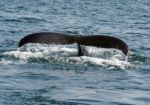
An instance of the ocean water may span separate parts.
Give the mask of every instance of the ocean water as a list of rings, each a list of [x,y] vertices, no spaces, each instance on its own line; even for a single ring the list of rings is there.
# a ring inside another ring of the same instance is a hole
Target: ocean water
[[[150,0],[31,0],[1,0],[0,3],[0,105],[150,105]],[[22,48],[18,48],[17,45],[20,39],[27,35],[36,32],[57,32],[75,35],[78,33],[84,35],[107,35],[117,37],[125,41],[128,45],[130,49],[130,52],[128,56],[128,60],[122,60],[123,56],[121,52],[113,49],[106,49],[91,47],[86,47],[91,56],[82,56],[80,57],[76,56],[77,48],[73,45],[51,45],[29,44]]]

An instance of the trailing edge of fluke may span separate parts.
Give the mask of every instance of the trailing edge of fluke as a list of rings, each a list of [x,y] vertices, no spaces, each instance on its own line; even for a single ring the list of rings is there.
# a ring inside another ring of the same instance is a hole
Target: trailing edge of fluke
[[[128,46],[125,42],[118,38],[110,36],[100,35],[83,36],[76,36],[65,34],[60,33],[46,32],[39,32],[41,33],[36,33],[30,34],[26,36],[19,41],[18,46],[19,47],[23,46],[25,44],[29,43],[33,43],[50,44],[61,44],[61,45],[77,43],[78,45],[78,51],[79,49],[78,54],[79,56],[84,55],[81,51],[82,51],[80,45],[88,46],[92,46],[104,48],[112,48],[121,50],[126,56],[128,53]]]

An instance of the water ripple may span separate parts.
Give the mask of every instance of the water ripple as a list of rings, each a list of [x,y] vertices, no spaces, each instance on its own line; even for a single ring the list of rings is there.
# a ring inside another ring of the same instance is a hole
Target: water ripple
[[[0,105],[50,105],[56,105],[149,105],[150,103],[149,99],[150,85],[149,86],[150,72],[150,37],[149,33],[150,29],[150,4],[149,0],[108,0],[110,1],[102,0],[50,0],[52,1],[44,0],[1,0],[0,3],[0,58]],[[50,47],[36,46],[40,48],[27,48],[25,51],[17,49],[17,44],[20,39],[26,35],[29,34],[43,31],[61,32],[75,35],[78,33],[86,35],[94,35],[92,34],[100,35],[102,34],[117,37],[123,40],[128,44],[131,51],[129,55],[128,61],[123,61],[121,53],[114,53],[113,50],[105,51],[101,49],[97,51],[99,53],[94,53],[89,56],[77,57],[76,55],[77,51],[74,46],[70,49],[60,46],[61,47],[56,49]],[[51,51],[55,50],[55,52]]]

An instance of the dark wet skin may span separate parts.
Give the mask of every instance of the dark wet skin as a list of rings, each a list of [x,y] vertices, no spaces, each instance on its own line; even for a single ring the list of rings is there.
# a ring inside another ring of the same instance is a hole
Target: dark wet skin
[[[120,39],[115,37],[102,35],[98,35],[84,36],[76,36],[65,34],[58,33],[46,32],[40,32],[42,33],[38,33],[30,34],[21,39],[19,43],[18,44],[19,47],[23,46],[24,44],[33,43],[50,44],[59,44],[63,45],[77,43],[78,49],[78,56],[80,56],[84,55],[84,53],[81,46],[80,45],[88,46],[92,46],[104,48],[112,48],[121,50],[126,56],[128,53],[128,47],[126,43]]]

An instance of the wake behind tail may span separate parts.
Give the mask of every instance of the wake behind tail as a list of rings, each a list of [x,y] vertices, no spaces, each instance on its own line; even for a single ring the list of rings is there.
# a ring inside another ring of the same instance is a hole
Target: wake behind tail
[[[11,51],[5,52],[2,54],[9,58],[9,62],[10,61],[21,63],[29,63],[27,62],[36,63],[50,63],[69,64],[87,66],[93,65],[95,66],[111,68],[118,68],[125,69],[134,67],[134,65],[127,61],[122,60],[123,55],[121,52],[121,51],[114,49],[107,49],[99,48],[95,47],[87,46],[85,48],[88,52],[89,55],[87,56],[77,56],[76,57],[77,51],[78,53],[76,44],[66,45],[50,45],[32,44],[28,44],[25,50],[23,51],[22,52],[22,47],[17,49],[17,51]],[[3,59],[3,61],[2,64],[4,61]]]

